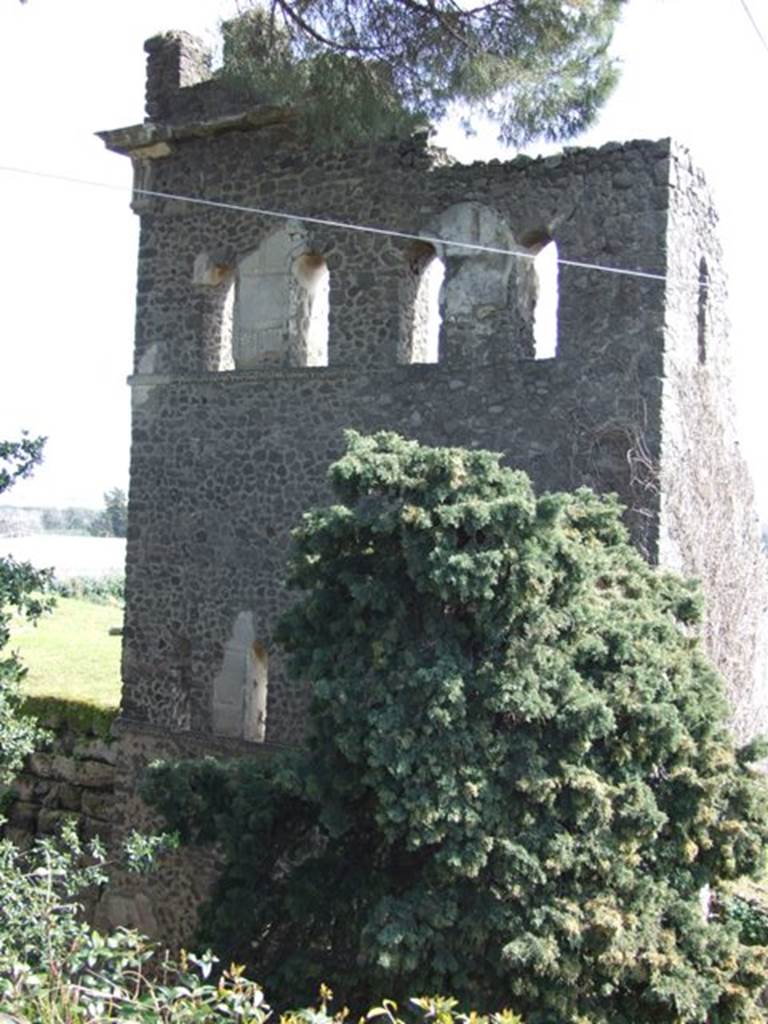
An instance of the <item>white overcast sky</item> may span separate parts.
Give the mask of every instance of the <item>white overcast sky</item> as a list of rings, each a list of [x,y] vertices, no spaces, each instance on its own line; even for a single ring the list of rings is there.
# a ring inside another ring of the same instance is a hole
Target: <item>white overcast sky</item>
[[[104,489],[128,483],[129,397],[125,380],[131,365],[137,220],[129,209],[130,161],[107,153],[92,132],[136,123],[143,118],[144,39],[160,31],[179,27],[214,38],[219,19],[234,12],[234,0],[109,0],[0,0],[0,104],[0,164],[122,186],[125,191],[90,188],[0,171],[0,277],[2,349],[0,364],[0,438],[14,438],[22,428],[49,437],[44,466],[0,500],[10,504],[100,506]],[[715,192],[730,282],[735,394],[743,446],[755,476],[762,518],[768,519],[768,467],[762,451],[768,425],[765,258],[760,248],[768,234],[768,142],[765,113],[768,90],[768,54],[748,19],[741,0],[629,0],[613,48],[623,61],[623,79],[594,130],[570,144],[598,145],[609,140],[674,136],[689,146]],[[454,130],[439,137],[461,159],[501,156],[491,138],[479,137],[466,144]],[[768,39],[768,0],[749,0],[750,10]]]

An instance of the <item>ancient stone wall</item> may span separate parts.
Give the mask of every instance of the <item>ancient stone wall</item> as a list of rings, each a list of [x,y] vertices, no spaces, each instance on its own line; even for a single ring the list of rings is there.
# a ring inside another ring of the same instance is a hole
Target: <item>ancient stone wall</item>
[[[308,152],[296,145],[287,126],[267,127],[178,140],[172,156],[142,162],[140,187],[162,192],[351,223],[380,225],[411,235],[493,245],[521,254],[507,258],[438,245],[446,266],[440,359],[485,364],[505,357],[531,358],[534,354],[532,326],[519,307],[520,279],[544,235],[556,241],[560,259],[664,272],[669,143],[636,143],[532,161],[522,157],[507,163],[447,165],[421,140],[367,147],[350,154]],[[136,371],[184,373],[221,368],[223,347],[233,348],[223,313],[240,265],[285,225],[284,221],[244,210],[209,208],[138,195],[135,205],[142,214],[137,305]],[[407,308],[413,288],[416,239],[381,237],[303,222],[305,239],[296,253],[313,253],[325,260],[329,273],[329,365],[364,368],[410,361]],[[559,356],[635,362],[643,372],[660,372],[660,339],[664,321],[663,289],[657,281],[617,275],[597,277],[593,270],[562,264],[559,283]]]
[[[133,205],[142,218],[139,254],[123,708],[125,722],[280,743],[299,742],[304,723],[305,687],[287,682],[271,633],[287,599],[282,583],[291,527],[310,504],[330,498],[324,480],[328,464],[341,450],[343,429],[395,429],[429,443],[473,445],[501,450],[509,463],[529,470],[538,488],[566,488],[584,483],[621,494],[636,541],[652,558],[656,554],[659,496],[647,485],[636,449],[653,462],[659,459],[666,296],[661,276],[666,271],[671,143],[618,144],[545,158],[457,166],[419,137],[341,152],[308,149],[296,139],[289,116],[256,109],[233,112],[231,96],[203,78],[206,64],[195,41],[179,33],[149,42],[148,124],[101,134],[110,147],[133,158],[138,188]],[[559,255],[557,358],[535,360],[536,293],[531,286],[531,258],[551,239]],[[421,280],[433,261],[442,263],[443,277],[432,326]],[[647,271],[651,276],[597,273],[588,264]],[[345,224],[385,226],[394,236],[347,230]],[[208,107],[195,106],[205,85]],[[431,329],[438,349],[424,340]]]
[[[289,599],[283,583],[291,530],[309,505],[330,500],[325,471],[343,446],[343,429],[395,430],[426,443],[480,446],[501,451],[507,464],[527,470],[540,490],[586,485],[621,495],[635,542],[649,558],[700,573],[717,616],[720,654],[739,631],[729,626],[722,574],[700,570],[702,553],[726,535],[713,482],[712,452],[736,474],[728,424],[724,286],[711,202],[686,153],[669,141],[616,144],[544,158],[457,165],[429,146],[426,136],[333,152],[301,144],[291,111],[252,105],[209,78],[209,59],[198,41],[182,32],[148,41],[147,122],[100,134],[111,150],[132,157],[135,173],[134,209],[141,218],[138,273],[122,706],[119,728],[115,830],[150,823],[135,789],[142,765],[153,756],[256,755],[303,739],[307,683],[288,681],[272,632]],[[149,894],[118,880],[103,909],[108,918],[168,936],[187,935],[214,868],[210,853],[171,863]],[[553,358],[538,359],[534,325],[542,312],[532,258],[550,243],[558,248],[557,341]]]
[[[290,532],[310,504],[331,500],[325,479],[328,464],[342,451],[344,429],[396,429],[425,443],[470,445],[504,451],[507,463],[528,470],[539,486],[562,489],[584,482],[630,493],[629,469],[624,451],[602,445],[606,424],[635,422],[639,405],[659,416],[659,380],[649,376],[628,395],[622,372],[599,366],[584,367],[580,383],[575,368],[559,360],[519,362],[512,360],[481,369],[446,365],[397,367],[360,372],[341,369],[267,370],[215,375],[140,378],[141,399],[135,408],[131,504],[136,510],[129,530],[123,715],[134,721],[147,721],[176,730],[221,731],[242,736],[246,654],[249,646],[258,641],[269,654],[267,738],[274,742],[295,743],[302,735],[304,695],[283,678],[281,656],[270,641],[274,624],[288,599],[283,582]],[[252,616],[248,636],[234,636],[239,617]],[[238,676],[229,669],[227,651],[240,667]],[[647,436],[651,448],[659,443],[649,425]]]
[[[736,436],[730,386],[731,373],[725,277],[717,233],[717,215],[702,174],[683,148],[672,149],[670,164],[670,224],[669,228],[661,455],[656,482],[661,499],[659,561],[701,581],[706,597],[703,635],[707,651],[721,672],[731,701],[735,730],[741,740],[768,728],[768,698],[765,671],[765,630],[768,611],[768,578],[765,553],[761,551],[752,484]]]
[[[37,838],[54,836],[66,821],[76,822],[83,839],[91,839],[98,835],[104,842],[110,842],[114,817],[114,791],[117,751],[112,740],[90,730],[64,726],[52,735],[46,748],[31,755],[27,760],[23,771],[11,786],[4,814],[8,820],[3,834],[24,848]]]

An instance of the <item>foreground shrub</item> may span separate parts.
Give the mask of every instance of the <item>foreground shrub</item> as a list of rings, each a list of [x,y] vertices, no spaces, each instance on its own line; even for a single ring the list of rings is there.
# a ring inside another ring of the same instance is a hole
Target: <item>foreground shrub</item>
[[[114,1021],[154,1024],[236,1020],[260,1024],[270,1015],[260,987],[244,978],[241,967],[215,974],[216,959],[210,953],[200,957],[185,953],[176,959],[134,931],[119,929],[107,936],[91,929],[83,919],[77,896],[84,890],[106,882],[106,855],[97,841],[84,848],[73,827],[68,827],[59,840],[39,840],[31,850],[23,853],[8,841],[0,841],[0,1008],[33,1024],[103,1024]],[[162,841],[134,836],[126,851],[133,868],[148,866]]]
[[[280,999],[295,997],[324,977],[360,1006],[377,992],[450,991],[480,1008],[512,1004],[532,1024],[670,1024],[761,1020],[754,1000],[765,984],[767,949],[741,942],[737,923],[727,916],[705,919],[701,891],[759,867],[767,834],[765,782],[748,768],[759,747],[734,751],[720,681],[701,653],[695,633],[700,607],[696,586],[648,566],[630,544],[615,500],[584,491],[535,497],[526,475],[500,467],[498,456],[486,452],[427,448],[386,433],[367,438],[350,433],[347,452],[330,470],[339,504],[309,512],[296,532],[290,582],[302,595],[279,630],[297,680],[312,681],[312,731],[308,751],[256,763],[157,766],[145,790],[188,841],[221,841],[228,863],[205,919],[205,937],[253,962]]]
[[[260,986],[246,978],[240,965],[219,972],[217,958],[209,952],[200,957],[183,951],[176,959],[137,933],[120,928],[107,936],[93,930],[83,921],[77,897],[82,890],[105,882],[105,858],[98,841],[85,849],[70,826],[59,840],[41,840],[27,854],[0,840],[0,1010],[25,1024],[167,1024],[203,1024],[232,1021],[242,1024],[264,1024],[273,1015]],[[458,1013],[456,1000],[433,997],[410,1000],[411,1017],[441,1024],[523,1024],[520,1018],[508,1010],[488,1017]],[[281,1024],[344,1024],[348,1011],[329,1012],[332,992],[322,984],[318,1006],[280,1015]],[[168,839],[134,836],[126,848],[130,864],[136,869],[149,867],[157,850]],[[404,1024],[395,1003],[387,1000],[367,1013],[367,1020],[382,1019],[382,1024]]]
[[[53,606],[50,594],[52,571],[35,569],[31,564],[0,556],[0,796],[22,766],[24,759],[42,737],[34,721],[23,714],[21,708],[22,700],[19,684],[26,671],[14,651],[8,649],[11,635],[11,624],[15,615],[34,623]],[[41,461],[45,438],[32,439],[23,434],[17,442],[0,441],[0,495],[8,490],[16,480],[26,478]]]

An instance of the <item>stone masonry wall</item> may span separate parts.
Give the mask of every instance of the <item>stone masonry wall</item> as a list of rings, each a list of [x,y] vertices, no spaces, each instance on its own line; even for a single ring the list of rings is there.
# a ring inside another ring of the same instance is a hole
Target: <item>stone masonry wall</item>
[[[23,847],[28,846],[35,838],[52,836],[58,832],[65,821],[71,820],[77,822],[82,839],[90,839],[98,835],[105,843],[110,841],[114,812],[114,789],[117,752],[112,741],[92,733],[65,728],[53,735],[51,743],[45,750],[32,754],[27,760],[23,771],[12,785],[6,815],[8,820],[4,835]]]
[[[298,143],[288,119],[246,111],[238,121],[228,96],[217,121],[210,105],[191,117],[188,105],[206,83],[176,85],[202,72],[198,52],[184,36],[150,44],[148,124],[101,134],[110,147],[132,155],[140,188],[234,205],[236,210],[136,194],[133,206],[141,216],[137,301],[132,461],[127,567],[123,718],[129,723],[294,743],[302,739],[306,688],[287,682],[271,631],[288,598],[282,584],[291,528],[310,504],[329,499],[324,473],[342,448],[343,429],[393,429],[430,443],[482,446],[502,451],[509,463],[527,469],[540,489],[587,485],[621,494],[636,541],[652,558],[656,551],[658,496],[639,486],[630,453],[639,434],[652,458],[659,456],[665,292],[659,280],[602,274],[569,263],[560,266],[557,359],[535,361],[531,316],[525,314],[527,258],[546,240],[555,240],[561,260],[665,272],[671,146],[668,141],[571,151],[552,158],[459,166],[428,146],[425,137],[337,152],[309,150]],[[285,223],[251,208],[388,228],[425,239],[382,237],[300,220],[303,251],[322,261],[329,271],[328,366],[306,367],[251,362],[239,369],[232,339],[232,294],[239,286],[238,267]],[[438,364],[413,365],[414,273],[426,245],[445,265]],[[266,685],[266,728],[242,723],[249,688],[242,671]],[[509,256],[478,255],[444,242],[446,238],[503,247]],[[151,92],[165,82],[166,107]]]
[[[730,388],[731,373],[725,277],[717,234],[717,215],[702,174],[684,149],[673,149],[670,179],[670,226],[665,338],[665,383],[662,416],[663,440],[657,485],[661,497],[659,561],[701,581],[706,597],[703,635],[707,652],[722,673],[733,711],[733,723],[737,736],[743,741],[768,728],[765,634],[768,611],[768,581],[765,554],[760,550],[759,524],[749,472],[739,451]]]
[[[338,151],[309,148],[298,141],[291,111],[253,105],[210,77],[208,57],[199,41],[181,32],[148,41],[147,122],[101,134],[108,146],[133,158],[137,189],[133,202],[141,221],[138,276],[123,715],[126,722],[284,743],[301,740],[305,688],[287,683],[270,636],[287,599],[282,584],[290,530],[307,506],[327,499],[325,468],[341,449],[343,428],[394,429],[434,444],[481,445],[502,451],[509,463],[528,470],[540,489],[586,485],[619,492],[635,540],[648,557],[698,572],[697,551],[711,543],[678,528],[686,509],[696,523],[708,523],[714,499],[690,496],[701,458],[684,431],[706,407],[717,407],[709,432],[721,442],[728,434],[726,325],[721,314],[724,285],[711,201],[686,152],[669,141],[612,144],[597,150],[572,150],[544,159],[457,165],[429,146],[425,136]],[[327,366],[301,366],[303,348],[295,340],[280,350],[280,331],[297,322],[284,304],[295,289],[293,256],[329,272]],[[546,242],[556,243],[559,264],[556,359],[535,361],[529,258]],[[415,366],[425,317],[418,277],[434,257],[444,264],[437,364]],[[242,326],[245,309],[265,322],[252,324],[256,348],[231,333]],[[720,599],[717,574],[701,572],[713,608]],[[238,721],[266,700],[266,723]],[[350,231],[345,224],[385,227],[399,236]],[[456,242],[493,246],[498,252],[469,252]],[[270,259],[283,252],[285,272]]]
[[[211,731],[218,672],[238,615],[246,611],[253,613],[256,639],[269,651],[269,689],[266,736],[271,742],[292,743],[302,739],[305,694],[283,678],[280,654],[270,642],[275,621],[289,599],[283,584],[291,530],[309,505],[331,499],[324,477],[329,463],[342,452],[344,429],[395,429],[426,443],[468,445],[504,451],[507,463],[528,470],[538,486],[563,489],[579,483],[632,493],[625,448],[605,446],[605,435],[637,421],[638,408],[658,414],[661,392],[657,378],[647,378],[629,393],[623,374],[605,367],[583,367],[581,385],[574,387],[577,369],[564,361],[509,363],[469,372],[457,366],[413,366],[363,372],[338,369],[266,371],[173,378],[140,378],[134,421],[125,633],[123,715],[133,721],[148,721],[171,730]],[[648,517],[637,517],[638,532],[646,527]],[[659,445],[649,427],[648,445]]]
[[[141,171],[142,188],[359,224],[385,225],[395,231],[428,235],[445,225],[445,213],[462,203],[493,212],[507,228],[516,250],[527,253],[526,238],[553,238],[560,258],[664,273],[670,142],[625,144],[535,160],[519,157],[511,162],[449,166],[420,139],[363,148],[353,153],[308,152],[297,145],[287,126],[270,127],[178,140],[171,156],[146,162]],[[142,217],[138,268],[135,371],[182,373],[219,369],[222,309],[234,266],[282,223],[256,213],[196,206],[149,197],[137,197],[135,205]],[[412,242],[307,224],[307,248],[323,255],[330,272],[329,364],[364,368],[395,364],[404,348],[402,304],[412,282]],[[559,354],[564,357],[637,364],[642,372],[660,372],[660,342],[664,319],[663,288],[654,280],[608,275],[573,266],[561,266],[559,285]],[[446,323],[441,341],[441,358],[475,363],[533,354],[530,338],[512,331],[478,347],[472,325]],[[201,255],[221,270],[218,283],[198,284],[192,269]]]

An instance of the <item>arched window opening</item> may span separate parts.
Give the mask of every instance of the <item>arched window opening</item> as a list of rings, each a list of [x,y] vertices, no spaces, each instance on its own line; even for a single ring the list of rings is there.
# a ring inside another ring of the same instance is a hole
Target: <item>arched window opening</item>
[[[697,331],[697,352],[699,365],[705,365],[707,356],[707,338],[709,303],[709,291],[710,283],[707,262],[703,256],[699,263],[698,286]]]
[[[207,252],[201,252],[196,256],[193,266],[193,284],[200,288],[202,305],[202,354],[203,366],[206,370],[221,371],[234,369],[234,364],[232,343],[234,298],[234,278],[231,266],[215,259]]]
[[[235,290],[233,281],[230,281],[229,286],[224,289],[220,304],[218,358],[217,370],[222,371],[231,370],[235,368],[233,353],[233,319]]]
[[[246,682],[244,693],[243,737],[247,740],[263,743],[266,733],[267,695],[268,687],[268,654],[265,646],[256,640],[251,646],[248,652],[246,667]]]
[[[233,318],[233,348],[234,364],[237,369],[250,369],[262,366],[309,366],[327,365],[329,279],[327,266],[322,256],[307,249],[306,231],[301,225],[292,223],[278,229],[266,238],[257,249],[242,258],[237,266]]]
[[[256,639],[256,627],[253,612],[243,611],[236,616],[230,637],[224,642],[220,669],[213,681],[212,706],[212,722],[214,734],[242,738],[256,742],[265,740],[266,728],[268,677],[268,654],[265,645]]]
[[[296,294],[296,311],[298,319],[296,326],[297,340],[304,354],[303,364],[309,366],[328,366],[328,335],[330,276],[326,261],[318,252],[308,252],[295,259],[293,273],[298,286]]]
[[[521,248],[514,234],[498,211],[474,200],[451,205],[423,227],[425,243],[432,239],[447,240],[434,246],[445,267],[444,277],[440,291],[440,358],[450,362],[467,360],[476,365],[490,364],[500,359],[527,357],[534,355],[531,322],[526,319],[521,301],[521,289],[526,285],[516,254]]]
[[[417,242],[410,249],[408,255],[411,277],[412,300],[409,308],[410,320],[406,330],[407,347],[402,361],[417,364],[433,364],[439,362],[440,338],[443,319],[441,295],[445,272],[445,265],[432,244],[425,242]]]
[[[520,263],[524,265],[518,277],[526,282],[519,292],[521,314],[530,325],[533,337],[533,355],[536,360],[556,358],[557,352],[558,328],[558,252],[556,243],[546,231],[539,231],[528,234],[524,240],[525,250],[530,256],[521,258]]]

